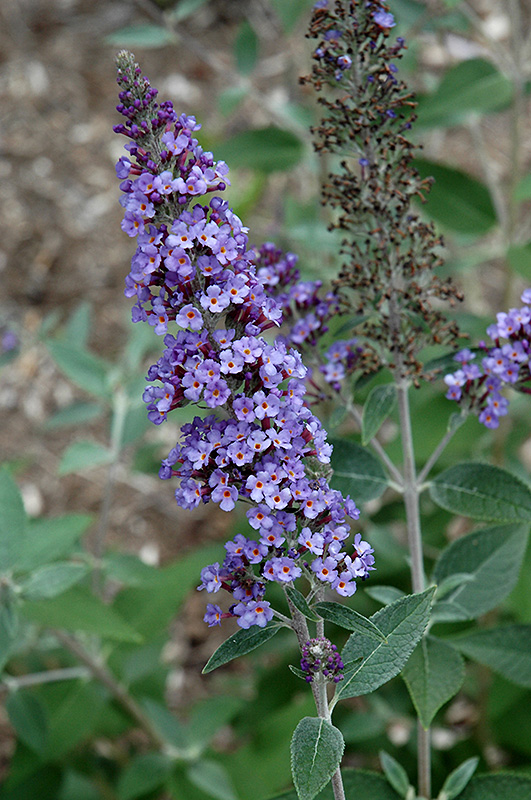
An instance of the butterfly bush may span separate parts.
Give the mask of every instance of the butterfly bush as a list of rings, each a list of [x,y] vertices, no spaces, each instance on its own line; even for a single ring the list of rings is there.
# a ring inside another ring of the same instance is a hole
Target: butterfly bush
[[[509,387],[524,393],[531,393],[531,289],[526,289],[521,296],[523,307],[497,313],[497,322],[487,327],[487,333],[494,345],[488,345],[485,341],[480,342],[477,350],[463,349],[453,357],[460,365],[456,371],[445,376],[444,380],[448,387],[446,397],[459,403],[462,408],[478,415],[479,421],[487,427],[493,429],[499,427],[499,418],[508,413],[509,400],[501,393]]]
[[[117,57],[120,104],[116,107],[126,120],[114,129],[131,139],[117,165],[125,213],[121,228],[137,242],[124,294],[135,299],[133,321],[147,322],[163,340],[165,348],[157,363],[149,367],[144,395],[150,421],[160,425],[172,410],[194,402],[204,413],[182,427],[180,440],[163,461],[159,474],[162,479],[180,478],[175,500],[186,510],[211,501],[230,512],[239,500],[246,504],[251,537],[241,533],[225,544],[225,559],[202,569],[200,588],[210,594],[225,589],[233,600],[227,612],[209,602],[204,620],[211,626],[235,616],[240,627],[265,626],[275,612],[264,596],[270,582],[287,586],[304,576],[313,595],[326,585],[344,597],[354,594],[358,577],[365,580],[374,563],[373,550],[357,533],[348,552],[349,518],[359,518],[355,502],[329,486],[331,448],[320,422],[305,402],[307,370],[298,351],[290,346],[301,332],[266,338],[266,332],[279,326],[291,301],[307,310],[315,301],[315,286],[293,289],[288,301],[279,290],[293,283],[295,255],[284,256],[269,243],[257,251],[248,245],[247,229],[220,196],[229,183],[227,165],[202,149],[194,135],[201,128],[194,117],[176,114],[170,102],[157,104],[156,94],[131,54],[122,51]],[[311,312],[320,325],[334,312],[334,300],[326,299]]]

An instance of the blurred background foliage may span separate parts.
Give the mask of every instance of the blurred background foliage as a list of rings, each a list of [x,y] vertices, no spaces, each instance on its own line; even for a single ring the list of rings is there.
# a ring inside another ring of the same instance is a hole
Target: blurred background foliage
[[[187,419],[187,409],[174,412],[173,421],[157,429],[147,423],[141,396],[146,365],[156,358],[159,343],[151,331],[132,326],[121,288],[131,255],[130,241],[122,234],[114,162],[123,148],[110,129],[116,120],[113,56],[118,47],[132,49],[160,94],[204,124],[199,141],[231,166],[229,201],[250,229],[252,242],[270,240],[299,254],[302,276],[330,280],[337,273],[337,241],[319,204],[319,188],[329,166],[314,155],[309,128],[317,116],[316,100],[297,80],[309,70],[311,49],[304,37],[312,3],[304,0],[7,0],[0,9],[1,213],[4,223],[0,247],[2,364],[0,446],[5,462],[1,485],[3,544],[16,533],[19,544],[5,547],[0,565],[0,660],[5,669],[0,687],[4,703],[0,716],[1,800],[79,800],[148,798],[186,800],[263,800],[290,784],[289,741],[299,718],[312,712],[309,694],[287,667],[297,659],[293,641],[281,634],[256,653],[206,677],[200,674],[205,661],[230,631],[208,630],[202,621],[203,601],[194,592],[201,566],[219,558],[223,542],[244,525],[241,514],[226,515],[208,507],[185,513],[177,508],[168,485],[157,481],[158,464],[178,435],[176,424]],[[391,0],[397,34],[409,42],[400,75],[418,92],[418,170],[437,179],[422,211],[436,220],[445,237],[445,274],[452,275],[467,299],[454,313],[474,343],[497,312],[514,305],[531,278],[529,89],[531,85],[530,10],[524,0]],[[501,662],[494,673],[472,662],[459,695],[437,713],[433,728],[435,786],[465,758],[479,754],[482,770],[506,767],[529,772],[531,749],[531,657],[527,653],[518,685]],[[415,775],[414,711],[404,682],[398,677],[373,694],[345,702],[336,721],[345,734],[347,766],[378,768],[377,752],[383,747]],[[461,459],[487,460],[512,471],[530,485],[531,428],[528,399],[520,394],[495,434],[469,419],[441,457],[441,469]],[[402,508],[391,490],[380,496],[352,478],[348,491],[364,498],[360,524],[376,551],[379,583],[410,591]],[[453,410],[439,381],[412,394],[417,457],[423,464],[442,435]],[[426,556],[433,561],[445,546],[473,529],[470,520],[448,513],[424,498]],[[512,593],[487,621],[531,623],[531,558],[528,554]],[[361,441],[340,407],[318,409],[332,436]],[[392,415],[378,434],[392,459],[401,458],[397,427]],[[352,603],[364,615],[379,607],[368,591],[359,591]],[[362,403],[379,378],[358,394]]]

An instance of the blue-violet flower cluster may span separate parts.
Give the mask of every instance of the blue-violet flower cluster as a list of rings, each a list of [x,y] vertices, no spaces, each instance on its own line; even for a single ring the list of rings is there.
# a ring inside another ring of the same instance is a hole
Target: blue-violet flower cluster
[[[509,401],[502,393],[503,389],[509,387],[524,393],[531,393],[531,289],[526,289],[521,296],[523,307],[497,313],[497,322],[489,326],[487,333],[494,343],[491,347],[484,342],[480,342],[478,351],[474,352],[469,349],[462,350],[453,357],[460,365],[458,370],[445,376],[444,380],[448,387],[446,397],[456,401],[465,409],[477,414],[480,422],[488,428],[498,428],[500,417],[507,414]]]
[[[265,291],[269,282],[262,272],[263,264],[248,244],[247,229],[219,195],[228,185],[227,166],[202,149],[194,135],[200,127],[193,116],[177,115],[170,103],[156,104],[156,94],[130,54],[123,52],[118,55],[118,82],[121,88],[119,110],[127,121],[115,129],[129,137],[128,156],[118,160],[117,171],[123,193],[124,231],[138,242],[126,284],[126,295],[136,298],[132,320],[148,322],[164,339],[165,351],[148,372],[149,387],[143,392],[150,420],[160,425],[171,410],[191,402],[218,412],[196,417],[182,428],[182,437],[162,463],[160,478],[180,477],[175,499],[186,510],[211,501],[229,512],[239,500],[245,502],[252,535],[239,534],[225,545],[225,559],[202,569],[200,588],[212,594],[223,588],[231,594],[233,602],[227,612],[209,602],[205,619],[209,625],[219,624],[224,617],[236,617],[240,627],[265,626],[275,613],[264,596],[269,581],[285,586],[304,575],[313,591],[327,585],[344,597],[354,594],[357,578],[366,578],[374,563],[371,547],[356,534],[352,551],[345,550],[350,528],[346,518],[360,516],[354,502],[329,486],[327,476],[331,450],[321,425],[305,403],[305,368],[299,353],[282,340],[268,341],[262,334],[282,321],[282,304]],[[286,267],[291,269],[293,257],[287,256]]]
[[[302,646],[301,653],[302,657],[300,663],[302,672],[305,673],[305,679],[307,683],[311,683],[316,675],[320,673],[330,682],[337,683],[341,681],[344,677],[343,673],[344,665],[335,645],[334,645],[325,637],[311,638]]]

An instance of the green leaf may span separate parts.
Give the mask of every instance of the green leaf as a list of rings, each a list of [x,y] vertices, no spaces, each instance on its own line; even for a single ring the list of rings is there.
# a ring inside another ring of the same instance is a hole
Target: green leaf
[[[455,649],[439,639],[430,637],[423,637],[407,662],[402,672],[402,676],[408,688],[412,700],[418,714],[419,721],[425,729],[429,728],[434,717],[441,706],[457,694],[463,683],[465,675],[464,662],[461,656]]]
[[[380,762],[384,773],[388,781],[395,791],[401,796],[405,797],[408,791],[410,785],[407,773],[400,763],[384,750],[380,750],[379,755]]]
[[[472,757],[465,761],[448,775],[438,796],[438,800],[452,800],[462,792],[471,779],[477,768],[479,761],[479,757]]]
[[[455,573],[449,575],[441,581],[436,590],[436,601],[440,600],[448,596],[451,592],[465,584],[475,580],[475,575],[468,573]]]
[[[58,597],[36,601],[26,601],[21,608],[21,615],[25,618],[48,628],[63,628],[69,631],[83,631],[97,634],[104,638],[128,642],[138,643],[142,641],[141,636],[111,607],[106,605],[96,597],[76,587],[64,593]]]
[[[362,445],[367,445],[377,433],[382,424],[392,411],[396,403],[397,396],[395,384],[387,384],[374,387],[371,391],[363,408],[362,421]]]
[[[468,657],[489,667],[500,674],[505,678],[521,686],[531,688],[531,625],[506,625],[501,627],[478,631],[452,639],[452,644]]]
[[[21,494],[16,484],[6,468],[2,468],[0,472],[0,574],[7,571],[16,566],[23,548],[26,539],[27,519]]]
[[[106,43],[120,48],[144,48],[149,49],[163,47],[169,44],[174,44],[176,40],[175,35],[168,29],[162,26],[154,24],[145,24],[125,27],[105,37]]]
[[[363,503],[378,497],[384,492],[388,484],[385,473],[379,461],[368,451],[356,443],[344,440],[332,439],[333,449],[331,463],[334,473],[331,484],[333,488],[337,489],[345,495],[350,494],[358,503]]]
[[[10,721],[18,736],[30,749],[38,753],[42,752],[46,743],[48,728],[46,712],[42,704],[36,696],[28,692],[16,691],[7,698],[6,708]]]
[[[16,643],[19,626],[19,621],[16,602],[9,594],[7,598],[3,592],[0,596],[0,672],[2,671],[10,656],[12,646]]]
[[[528,243],[508,246],[507,255],[507,260],[512,270],[518,273],[528,280],[531,280],[531,242],[526,242]]]
[[[166,707],[149,698],[144,698],[142,703],[148,716],[159,733],[167,742],[182,753],[182,757],[186,757],[186,752],[189,747],[189,741],[186,729],[175,715],[170,712]]]
[[[304,717],[296,727],[291,743],[291,760],[293,780],[300,800],[312,800],[317,794],[330,780],[332,776],[339,766],[344,748],[344,742],[341,732],[330,723],[321,718],[309,717]]]
[[[194,14],[199,8],[205,4],[209,0],[180,0],[174,9],[170,13],[171,18],[176,22],[180,22]]]
[[[101,416],[103,412],[104,408],[96,403],[86,402],[76,402],[60,410],[50,417],[43,426],[45,430],[52,430],[60,428],[85,424]]]
[[[230,163],[232,167],[253,169],[267,173],[278,171],[287,171],[297,164],[301,160],[304,148],[300,139],[289,131],[271,127],[249,130],[236,135],[219,145],[216,150],[216,157]]]
[[[171,772],[172,760],[167,756],[161,753],[147,753],[134,758],[131,762],[123,771],[118,782],[117,795],[120,800],[132,800],[153,791],[162,785]]]
[[[88,441],[80,441],[72,443],[63,454],[59,466],[58,471],[59,475],[66,475],[77,471],[81,471],[95,467],[111,463],[114,457],[112,451],[99,443]]]
[[[386,779],[382,774],[359,769],[345,768],[341,771],[346,797],[353,800],[397,800],[396,792],[391,788]],[[329,783],[319,794],[317,800],[334,800],[332,787]],[[293,790],[277,796],[270,800],[299,800],[296,792]]]
[[[75,544],[86,530],[92,521],[92,517],[85,514],[68,514],[63,516],[49,519],[40,519],[31,521],[28,530],[28,534],[23,544],[21,553],[16,568],[21,571],[27,571],[70,554]]]
[[[530,800],[531,796],[531,777],[524,775],[515,775],[508,773],[499,773],[494,775],[487,775],[474,777],[466,787],[463,793],[459,796],[459,800]]]
[[[433,94],[419,98],[416,126],[425,127],[450,127],[461,123],[471,115],[498,111],[510,104],[513,92],[512,82],[506,77],[490,62],[480,58],[464,60],[447,71],[437,89]]]
[[[105,556],[104,563],[104,568],[107,575],[111,578],[127,586],[144,586],[150,584],[153,580],[155,568],[144,563],[136,555],[125,553],[110,553]]]
[[[336,602],[320,602],[315,605],[316,611],[325,619],[335,624],[348,630],[353,631],[362,636],[368,637],[378,642],[385,642],[387,637],[377,628],[371,620],[365,617],[354,610]]]
[[[201,759],[191,766],[187,771],[187,777],[193,784],[217,800],[237,800],[237,798],[229,776],[225,768],[218,762],[211,760]]]
[[[376,644],[364,636],[354,633],[349,637],[342,653],[342,660],[346,662],[362,657],[363,661],[347,674],[336,690],[337,700],[369,693],[395,676],[401,671],[424,632],[428,623],[435,587],[431,587],[423,592],[403,597],[376,612],[370,619],[387,638],[386,642]]]
[[[107,376],[113,368],[109,363],[87,351],[65,342],[56,340],[47,340],[47,347],[52,357],[58,366],[72,382],[82,389],[98,397],[108,397],[109,387]]]
[[[196,703],[190,717],[187,732],[195,746],[203,749],[213,738],[219,729],[231,721],[234,716],[240,711],[245,704],[244,698],[229,695],[211,697],[203,702]]]
[[[266,627],[262,628],[255,626],[248,629],[240,629],[221,644],[210,658],[202,672],[206,674],[238,657],[245,655],[263,644],[275,635],[280,630],[281,626],[275,623],[269,623]]]
[[[297,589],[287,586],[289,587],[285,587],[285,592],[288,598],[295,607],[308,619],[315,621],[319,618],[309,606],[304,596]]]
[[[377,602],[383,605],[389,604],[400,598],[405,596],[405,592],[393,586],[389,586],[381,585],[382,586],[377,586],[365,588],[365,593]]]
[[[531,491],[525,483],[508,471],[492,465],[474,462],[467,462],[451,467],[437,476],[431,485],[430,492],[433,501],[443,508],[454,513],[473,518],[503,522],[531,521]]]
[[[258,38],[253,28],[247,20],[244,20],[239,27],[234,46],[234,53],[237,69],[240,74],[246,76],[252,72],[256,64],[258,55]]]
[[[89,338],[91,323],[91,304],[85,301],[80,303],[69,317],[66,328],[66,339],[68,343],[81,349],[85,349]]]
[[[246,86],[232,86],[234,87],[229,87],[218,94],[217,101],[219,110],[225,117],[229,116],[236,111],[237,108],[249,92],[249,88]]]
[[[526,549],[528,537],[528,525],[505,525],[475,531],[451,543],[441,554],[434,568],[433,581],[441,585],[463,570],[475,577],[473,581],[462,582],[444,597],[445,620],[451,620],[452,606],[455,606],[455,620],[473,619],[498,606],[512,590],[516,584]],[[438,600],[434,610],[436,613],[441,604]]]
[[[451,230],[459,233],[481,235],[487,233],[497,222],[496,214],[488,188],[482,183],[463,171],[441,164],[423,159],[414,159],[413,164],[423,178],[432,176],[436,181],[423,207],[428,215],[434,218],[437,222]]]
[[[58,800],[101,800],[101,796],[99,791],[92,783],[92,782],[82,775],[72,771],[67,771],[63,782]]]
[[[34,600],[55,597],[72,587],[86,576],[89,570],[89,565],[66,562],[43,566],[31,574],[20,586],[22,595],[25,599]]]
[[[520,180],[516,187],[514,195],[514,199],[518,201],[523,201],[527,200],[531,198],[531,174],[527,174]]]
[[[292,0],[288,3],[283,0],[271,0],[271,3],[280,20],[283,30],[287,35],[291,32],[302,14],[307,13],[308,7],[307,0]]]

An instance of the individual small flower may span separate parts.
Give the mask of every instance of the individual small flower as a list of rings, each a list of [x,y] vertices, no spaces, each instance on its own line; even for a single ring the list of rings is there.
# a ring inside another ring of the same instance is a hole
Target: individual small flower
[[[395,26],[396,24],[393,14],[389,12],[382,10],[377,11],[372,14],[374,22],[382,28],[389,29]]]
[[[208,603],[206,612],[203,619],[207,623],[209,627],[216,625],[221,625],[221,621],[223,616],[223,612],[219,605]]]
[[[265,627],[269,621],[273,620],[273,611],[268,601],[257,601],[253,600],[247,603],[239,603],[233,608],[233,612],[237,617],[237,624],[242,628],[247,629],[255,625],[261,627]]]

